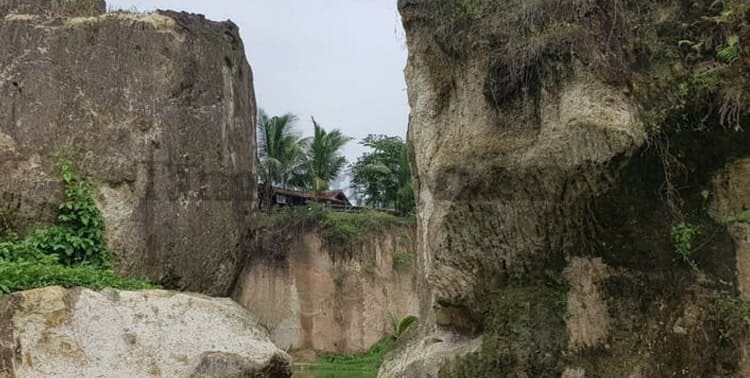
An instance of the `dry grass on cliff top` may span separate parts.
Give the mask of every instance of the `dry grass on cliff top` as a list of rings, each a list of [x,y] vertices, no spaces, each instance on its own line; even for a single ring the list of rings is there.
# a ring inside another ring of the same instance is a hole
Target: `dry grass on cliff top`
[[[411,240],[416,226],[416,220],[413,216],[409,217],[401,217],[373,210],[368,210],[357,213],[336,212],[329,210],[322,206],[274,209],[273,211],[260,213],[258,218],[259,232],[267,236],[280,235],[298,235],[302,232],[317,230],[321,232],[324,245],[333,253],[351,253],[358,248],[351,247],[365,243],[380,235],[387,234],[399,236],[406,240]]]
[[[693,98],[711,104],[712,111],[719,116],[722,126],[738,127],[742,118],[750,114],[750,4],[745,0],[697,0],[688,2],[673,0],[658,1],[640,0],[587,1],[573,0],[550,1],[532,0],[441,0],[421,3],[402,0],[401,5],[408,29],[418,27],[428,31],[445,56],[435,58],[434,65],[446,70],[440,77],[448,75],[455,62],[476,59],[486,61],[488,76],[485,92],[486,99],[500,108],[513,104],[521,98],[535,98],[542,88],[550,89],[571,74],[573,65],[578,64],[605,82],[631,89],[635,99],[645,108],[650,130],[658,132],[671,127],[668,112],[685,110],[685,98]],[[421,26],[408,25],[417,21]]]

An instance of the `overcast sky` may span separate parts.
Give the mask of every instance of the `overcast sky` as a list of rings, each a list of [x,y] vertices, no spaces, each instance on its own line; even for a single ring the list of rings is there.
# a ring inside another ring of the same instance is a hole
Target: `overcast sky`
[[[371,133],[405,136],[409,111],[403,74],[407,53],[402,29],[396,7],[396,0],[108,0],[109,8],[129,9],[134,7],[141,11],[160,9],[172,9],[204,14],[213,21],[230,19],[240,27],[247,55],[254,72],[258,105],[271,115],[289,112],[299,115],[298,129],[306,135],[312,134],[311,114],[327,129],[340,128],[346,134],[359,140]],[[355,140],[346,147],[346,157],[352,161],[364,151]]]

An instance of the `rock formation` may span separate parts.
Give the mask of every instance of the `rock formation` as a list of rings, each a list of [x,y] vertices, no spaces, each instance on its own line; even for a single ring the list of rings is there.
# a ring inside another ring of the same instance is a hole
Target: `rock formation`
[[[97,376],[120,377],[200,377],[239,376],[290,377],[289,357],[271,342],[267,333],[247,310],[230,300],[157,290],[138,292],[106,290],[99,293],[84,289],[65,290],[59,286],[17,293],[0,300],[0,377],[90,377]]]
[[[0,213],[4,222],[21,234],[52,220],[63,192],[55,165],[60,158],[73,159],[81,175],[92,178],[107,225],[106,235],[119,272],[132,277],[147,278],[166,287],[201,292],[212,295],[228,295],[242,252],[248,248],[256,197],[254,149],[255,105],[250,68],[246,60],[237,27],[230,22],[213,22],[196,15],[162,11],[150,14],[104,13],[105,7],[102,0],[1,0],[0,5],[0,167]]]
[[[712,179],[727,163],[750,152],[747,119],[750,61],[723,57],[734,53],[732,32],[748,37],[747,3],[731,2],[568,1],[514,2],[443,0],[400,0],[399,5],[407,35],[410,56],[406,71],[412,115],[409,132],[418,201],[418,269],[422,325],[419,336],[393,354],[381,369],[381,377],[620,376],[696,376],[739,375],[744,366],[748,332],[746,306],[737,300],[738,289],[746,288],[746,227],[735,225],[728,229],[715,215],[746,209],[741,166],[731,165],[719,179]],[[715,39],[716,51],[695,45],[702,35]],[[708,211],[711,199],[719,201],[713,219]],[[714,21],[727,13],[737,18]]]
[[[259,244],[263,247],[255,251],[238,280],[234,298],[256,315],[261,323],[268,328],[275,344],[287,350],[313,350],[347,354],[364,352],[371,346],[393,332],[393,322],[418,313],[414,271],[414,248],[413,231],[395,229],[368,233],[366,243],[352,245],[344,254],[332,249],[324,243],[321,231],[317,229],[304,231],[293,228],[284,232],[288,234],[271,242]],[[287,244],[278,240],[287,239]]]

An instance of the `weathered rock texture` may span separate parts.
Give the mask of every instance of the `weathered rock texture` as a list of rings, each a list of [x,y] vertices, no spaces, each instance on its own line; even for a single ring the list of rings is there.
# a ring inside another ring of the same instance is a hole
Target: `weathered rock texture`
[[[750,159],[745,158],[732,162],[714,178],[713,192],[715,196],[712,206],[712,214],[717,222],[727,224],[729,233],[733,239],[736,249],[736,268],[738,289],[743,300],[750,300]]]
[[[418,304],[415,285],[413,231],[395,230],[371,233],[365,243],[353,245],[347,253],[333,252],[325,245],[319,230],[303,231],[294,228],[289,236],[290,243],[267,245],[259,251],[248,262],[238,281],[234,296],[237,301],[258,316],[260,322],[269,329],[273,341],[281,348],[296,350],[313,350],[340,353],[353,353],[362,352],[393,332],[393,322],[418,313]]]
[[[106,4],[104,0],[0,0],[0,16],[5,16],[10,13],[45,16],[75,16],[79,17],[100,15],[106,11]]]
[[[247,249],[256,194],[254,174],[255,106],[251,73],[236,26],[229,22],[219,23],[205,20],[202,16],[160,11],[152,14],[102,13],[104,5],[93,0],[0,1],[0,172],[0,216],[20,234],[53,220],[63,193],[55,165],[60,158],[73,159],[80,173],[93,179],[106,222],[106,237],[115,254],[117,271],[130,276],[148,278],[167,287],[227,296],[241,255]],[[74,17],[81,8],[89,17]]]
[[[750,152],[748,133],[737,131],[748,125],[743,103],[732,103],[733,124],[728,126],[722,106],[730,89],[743,93],[750,85],[721,77],[747,71],[748,62],[713,62],[712,84],[698,81],[698,57],[684,59],[677,40],[704,32],[727,38],[711,25],[697,26],[718,10],[703,2],[537,1],[524,2],[400,0],[399,4],[407,34],[410,58],[406,71],[412,115],[409,132],[418,201],[418,268],[422,325],[419,337],[390,357],[381,370],[382,377],[447,376],[470,377],[531,376],[707,376],[740,374],[748,327],[735,314],[745,311],[736,299],[735,248],[727,229],[707,214],[711,177],[730,160]],[[691,242],[688,259],[675,253],[672,229],[679,222],[699,228],[702,235]],[[739,14],[748,10],[742,3],[725,2]],[[736,174],[729,188],[742,187]],[[733,200],[732,208],[744,206]]]
[[[84,289],[64,289],[57,286],[12,294],[0,302],[0,377],[178,377],[213,377],[245,374],[249,376],[290,377],[289,357],[272,343],[266,331],[249,312],[231,300],[157,290],[137,292],[106,290],[99,293]]]

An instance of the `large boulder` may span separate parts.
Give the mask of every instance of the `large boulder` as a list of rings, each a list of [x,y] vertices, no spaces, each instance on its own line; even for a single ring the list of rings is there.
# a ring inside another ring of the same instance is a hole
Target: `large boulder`
[[[289,357],[271,342],[268,333],[249,312],[229,299],[211,298],[199,295],[156,290],[137,292],[110,290],[96,292],[86,289],[65,289],[58,286],[16,293],[0,301],[0,377],[144,377],[260,376],[265,377],[290,377]]]
[[[63,157],[74,161],[80,174],[92,178],[106,223],[106,237],[114,252],[117,270],[126,275],[150,279],[164,286],[215,295],[228,295],[241,253],[248,247],[252,217],[256,201],[254,146],[256,105],[252,85],[252,72],[246,60],[238,29],[232,22],[212,22],[198,15],[170,12],[146,14],[124,13],[103,13],[104,5],[95,1],[4,1],[0,2],[0,152],[0,214],[5,224],[22,234],[53,221],[63,193],[55,164]],[[90,17],[75,17],[82,6],[92,10]]]

